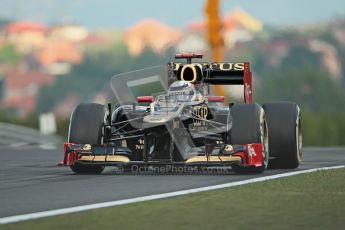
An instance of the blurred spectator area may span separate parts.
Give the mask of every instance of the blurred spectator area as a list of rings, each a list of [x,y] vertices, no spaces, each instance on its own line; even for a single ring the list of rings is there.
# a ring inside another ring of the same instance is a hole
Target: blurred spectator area
[[[36,106],[37,96],[41,87],[47,85],[51,85],[54,81],[54,76],[48,73],[36,70],[31,70],[26,68],[26,67],[22,65],[20,66],[16,66],[15,68],[7,70],[4,76],[3,83],[3,90],[2,107],[11,108],[15,109],[22,115],[35,112]]]
[[[20,22],[13,22],[5,26],[4,31],[4,36],[7,42],[14,45],[17,51],[23,55],[33,55],[41,66],[45,70],[54,75],[65,74],[69,71],[70,64],[77,64],[82,62],[83,54],[80,45],[80,43],[88,37],[89,33],[85,27],[77,25],[66,25],[62,26],[48,27],[39,23],[22,21]]]
[[[106,87],[112,74],[164,63],[171,60],[174,52],[201,52],[205,54],[205,61],[212,61],[209,54],[210,48],[205,38],[206,24],[204,20],[187,22],[182,28],[175,28],[154,19],[145,18],[125,29],[106,29],[95,31],[90,31],[85,26],[76,24],[54,25],[44,25],[40,23],[27,21],[6,22],[0,26],[0,105],[2,109],[13,108],[23,115],[40,110],[40,104],[38,100],[43,98],[41,106],[45,112],[53,112],[62,116],[67,116],[74,105],[83,100],[106,101]],[[250,61],[254,72],[256,86],[262,87],[266,76],[270,73],[279,70],[296,70],[299,74],[308,67],[325,72],[324,76],[337,83],[344,81],[345,49],[345,20],[341,19],[309,26],[297,26],[293,28],[281,28],[263,24],[259,19],[240,9],[235,9],[224,14],[221,20],[221,27],[224,40],[224,59],[228,61]],[[241,93],[234,89],[229,89],[226,96],[233,97],[232,93]],[[80,82],[86,82],[81,89]]]
[[[91,36],[87,28],[79,25],[61,25],[49,27],[40,23],[28,21],[7,22],[2,28],[0,34],[0,90],[1,108],[9,108],[14,109],[22,115],[28,114],[36,111],[37,97],[42,86],[52,85],[57,77],[65,75],[69,73],[73,65],[82,64],[84,56],[83,47],[84,42],[89,45],[100,40],[96,36]]]

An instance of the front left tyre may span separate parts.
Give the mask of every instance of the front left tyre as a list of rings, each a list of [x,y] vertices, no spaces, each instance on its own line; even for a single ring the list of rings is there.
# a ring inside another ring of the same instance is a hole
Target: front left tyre
[[[269,131],[269,137],[270,141],[269,146],[271,158],[269,165],[273,168],[293,169],[298,167],[302,159],[302,131],[301,114],[299,106],[295,103],[291,102],[274,102],[270,103],[267,103],[263,105],[265,111],[268,124]]]
[[[255,103],[256,104],[237,104],[231,107],[231,111],[230,112],[232,120],[232,127],[229,132],[228,137],[228,143],[233,144],[243,144],[258,143],[262,144],[263,149],[262,150],[263,157],[262,166],[258,167],[246,167],[239,165],[235,165],[232,167],[235,172],[240,173],[262,173],[267,168],[269,159],[268,142],[268,131],[267,124],[265,116],[265,112],[261,106]]]

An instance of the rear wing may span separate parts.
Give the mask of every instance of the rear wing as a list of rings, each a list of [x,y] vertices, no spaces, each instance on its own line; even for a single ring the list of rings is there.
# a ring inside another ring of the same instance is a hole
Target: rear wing
[[[228,62],[214,63],[187,63],[171,62],[167,64],[172,76],[168,76],[172,80],[182,80],[190,82],[195,84],[200,83],[206,83],[214,85],[244,85],[244,100],[247,104],[252,102],[252,74],[250,68],[250,63],[248,62],[232,63]]]

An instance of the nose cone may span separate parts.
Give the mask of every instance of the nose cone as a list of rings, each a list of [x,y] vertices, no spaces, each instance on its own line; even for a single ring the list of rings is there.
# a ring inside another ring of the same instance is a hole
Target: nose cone
[[[152,115],[152,114],[144,117],[143,122],[143,128],[146,129],[156,128],[163,127],[167,124],[170,118],[169,116],[159,115]]]
[[[144,117],[143,122],[151,124],[155,124],[160,125],[158,124],[166,123],[169,119],[169,117],[168,116],[160,115],[148,115]]]

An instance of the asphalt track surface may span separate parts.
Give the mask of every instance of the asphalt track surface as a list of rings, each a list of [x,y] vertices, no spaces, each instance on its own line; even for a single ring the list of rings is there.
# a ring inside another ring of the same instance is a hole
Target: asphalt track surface
[[[68,167],[57,167],[57,162],[62,159],[62,148],[46,150],[33,146],[20,146],[16,147],[4,146],[0,146],[1,165],[0,172],[0,218],[10,216],[50,210],[110,201],[170,192],[207,186],[239,181],[264,176],[294,171],[323,167],[341,165],[345,165],[345,148],[308,148],[303,150],[303,163],[297,170],[268,170],[259,175],[236,175],[232,171],[217,173],[197,172],[199,173],[138,173],[134,172],[130,173],[122,173],[116,172],[115,168],[109,167],[100,175],[79,175],[72,173]]]

